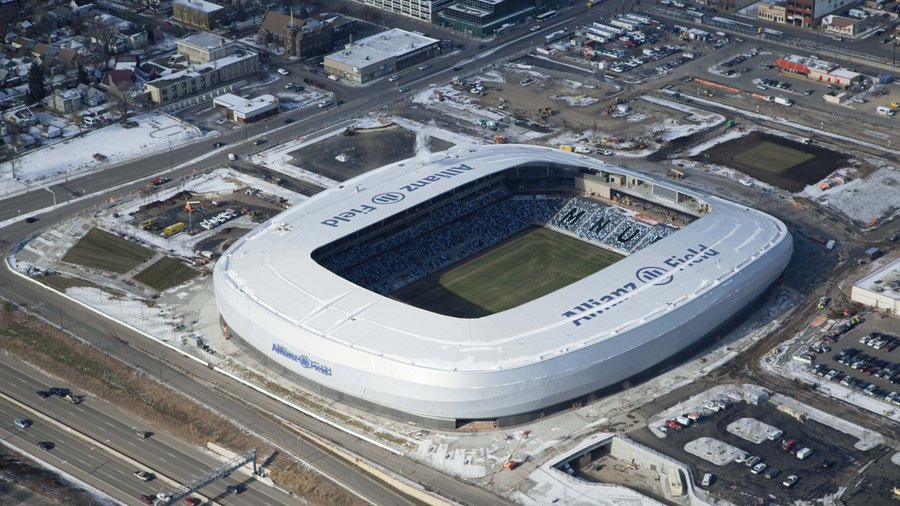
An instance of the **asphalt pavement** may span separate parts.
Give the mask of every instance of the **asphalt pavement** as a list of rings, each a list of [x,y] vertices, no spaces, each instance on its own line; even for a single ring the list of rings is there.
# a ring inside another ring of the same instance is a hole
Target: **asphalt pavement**
[[[137,436],[137,430],[154,430],[131,416],[104,402],[88,397],[75,406],[55,395],[41,400],[34,392],[56,386],[67,388],[41,372],[8,357],[0,357],[0,384],[4,385],[3,393],[62,424],[57,425],[17,405],[2,400],[4,419],[0,420],[0,429],[10,434],[7,439],[17,446],[31,452],[41,459],[127,504],[139,504],[138,494],[151,495],[176,488],[165,476],[180,485],[218,466],[224,459],[217,459],[207,452],[189,446],[159,431],[145,439]],[[264,484],[254,481],[246,473],[236,472],[198,491],[205,497],[212,498],[223,504],[294,505],[298,501]],[[247,488],[238,498],[226,495],[226,486],[244,483]],[[21,430],[13,424],[13,417],[31,418],[33,425]],[[144,483],[132,474],[139,469],[156,475],[155,479]],[[49,441],[55,445],[51,450],[41,450],[36,445],[37,441]],[[139,462],[139,466],[106,450],[100,444]]]

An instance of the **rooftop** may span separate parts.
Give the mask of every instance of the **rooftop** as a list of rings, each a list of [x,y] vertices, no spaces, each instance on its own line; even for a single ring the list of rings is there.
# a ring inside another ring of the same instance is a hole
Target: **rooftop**
[[[257,111],[268,107],[276,103],[277,100],[275,96],[270,94],[264,94],[254,98],[246,99],[236,95],[228,93],[215,98],[215,105],[219,105],[232,110],[242,115],[250,115]]]
[[[178,40],[179,43],[186,44],[208,50],[211,50],[219,47],[223,47],[230,41],[225,38],[209,32],[199,32]]]
[[[347,45],[343,50],[330,54],[325,58],[354,67],[364,67],[394,57],[401,56],[411,51],[425,47],[438,42],[440,40],[395,28],[360,40],[351,45]]]
[[[173,4],[186,6],[196,10],[202,10],[203,12],[210,13],[225,9],[221,6],[204,0],[174,0]]]
[[[896,300],[900,300],[900,256],[886,265],[864,277],[854,284],[856,287],[875,292]]]

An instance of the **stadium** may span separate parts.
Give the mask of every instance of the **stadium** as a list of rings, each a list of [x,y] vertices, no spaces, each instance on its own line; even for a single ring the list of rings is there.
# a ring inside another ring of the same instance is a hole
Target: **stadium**
[[[765,213],[599,160],[554,149],[520,145],[486,146],[419,164],[409,160],[382,167],[304,201],[237,240],[219,260],[214,273],[216,301],[226,333],[243,342],[277,372],[292,372],[317,393],[400,419],[450,428],[479,420],[511,425],[590,398],[593,394],[661,364],[722,327],[764,293],[780,276],[792,255],[792,239],[784,224]]]

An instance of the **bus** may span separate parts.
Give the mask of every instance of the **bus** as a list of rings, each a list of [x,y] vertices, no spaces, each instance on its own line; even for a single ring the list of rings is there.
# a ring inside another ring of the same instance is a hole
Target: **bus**
[[[542,22],[554,17],[557,15],[557,11],[553,10],[551,10],[536,16],[536,18],[535,18],[537,22]]]

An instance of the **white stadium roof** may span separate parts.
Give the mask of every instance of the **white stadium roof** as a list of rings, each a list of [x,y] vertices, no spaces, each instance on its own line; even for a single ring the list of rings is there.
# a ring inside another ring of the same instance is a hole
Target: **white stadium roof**
[[[399,375],[390,364],[404,364],[418,370],[479,373],[514,369],[557,358],[564,367],[579,350],[597,345],[617,354],[631,346],[614,339],[669,318],[679,320],[666,326],[672,329],[710,308],[711,301],[702,309],[691,303],[715,289],[741,290],[742,270],[776,250],[780,266],[774,276],[767,271],[766,287],[781,271],[790,255],[790,237],[784,225],[767,214],[597,160],[553,149],[516,145],[484,147],[419,166],[407,161],[383,167],[305,201],[262,226],[235,243],[216,266],[216,290],[223,316],[240,336],[252,342],[256,339],[246,333],[263,332],[259,318],[234,313],[262,315],[280,329],[295,329],[306,338],[297,338],[298,347],[312,354],[318,347],[310,337],[326,341],[330,350],[342,349],[385,365],[365,365],[371,374]],[[467,319],[437,314],[385,297],[356,285],[315,262],[311,257],[314,250],[470,181],[520,165],[537,163],[560,164],[634,176],[697,197],[713,209],[681,230],[573,284],[509,310],[479,318]],[[334,351],[314,357],[324,363],[339,361]],[[397,409],[423,413],[428,409],[394,405]],[[263,350],[269,345],[265,342],[256,344]],[[662,336],[661,326],[653,336]]]

